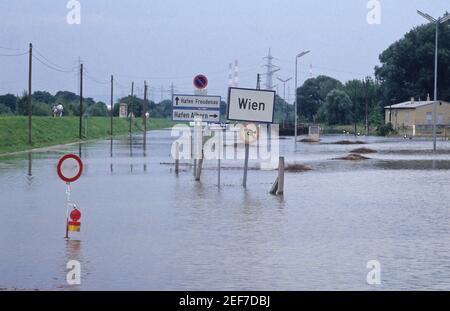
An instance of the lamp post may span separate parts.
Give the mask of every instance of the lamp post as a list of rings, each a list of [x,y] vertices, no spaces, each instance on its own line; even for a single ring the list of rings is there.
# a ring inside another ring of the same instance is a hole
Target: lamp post
[[[300,53],[296,55],[295,62],[295,104],[294,108],[295,112],[295,129],[294,127],[295,145],[297,142],[297,129],[298,125],[297,102],[297,98],[298,78],[298,59],[304,56],[309,53],[311,52],[309,50]]]
[[[286,103],[286,83],[292,79],[292,77],[291,77],[287,79],[282,79],[278,77],[277,79],[281,82],[283,83],[283,99],[285,105]],[[288,113],[287,107],[286,109],[285,118],[287,115],[287,111]]]
[[[431,23],[434,23],[436,28],[435,45],[435,62],[434,85],[434,92],[433,115],[433,151],[436,151],[436,124],[437,104],[437,85],[438,63],[438,41],[439,29],[439,25],[444,23],[450,20],[450,14],[443,17],[434,18],[428,14],[420,11],[416,12],[423,17]]]

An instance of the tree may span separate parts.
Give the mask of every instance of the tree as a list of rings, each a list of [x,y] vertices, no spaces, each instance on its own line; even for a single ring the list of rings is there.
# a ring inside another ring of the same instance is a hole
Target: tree
[[[107,107],[105,103],[101,102],[98,102],[88,106],[87,111],[90,116],[107,116],[109,115]]]
[[[352,80],[346,82],[343,89],[348,95],[352,102],[352,122],[356,124],[360,122],[365,122],[366,114],[366,102],[368,107],[369,124],[371,120],[377,120],[383,116],[382,110],[379,109],[383,107],[383,102],[379,100],[379,86],[371,77],[367,77],[363,80],[356,79]],[[381,113],[381,116],[376,116],[377,113]]]
[[[375,74],[382,84],[383,90],[383,98],[386,106],[391,100],[395,98],[396,102],[407,101],[412,97],[419,97],[426,99],[427,94],[433,95],[434,91],[434,68],[435,46],[435,24],[428,24],[414,28],[401,39],[393,44],[378,57],[382,65],[375,68]],[[438,90],[438,96],[440,100],[450,100],[450,75],[448,74],[450,66],[450,28],[447,24],[440,25],[439,44]]]
[[[12,113],[11,109],[7,106],[1,103],[0,104],[0,115],[11,115]]]
[[[313,121],[319,109],[324,103],[329,92],[335,89],[339,89],[343,87],[341,82],[331,77],[322,75],[315,78],[311,78],[306,80],[302,86],[297,89],[297,102],[299,114],[300,118],[305,118],[306,120]]]
[[[337,89],[330,91],[326,98],[325,104],[320,108],[320,118],[324,121],[331,125],[342,124],[349,124],[352,120],[352,103],[350,98],[345,91]]]
[[[155,103],[148,100],[144,101],[143,99],[137,98],[139,97],[129,95],[129,96],[121,98],[119,101],[121,103],[126,103],[128,106],[128,114],[131,110],[133,113],[134,117],[142,117],[143,106],[144,108],[145,106],[145,110],[151,114],[155,107]],[[117,105],[114,105],[114,115],[118,116],[119,112],[119,104],[115,104]]]
[[[16,111],[16,107],[17,99],[15,95],[11,94],[8,94],[0,96],[0,105],[1,105],[5,106],[4,111],[9,111],[9,113],[13,113]]]

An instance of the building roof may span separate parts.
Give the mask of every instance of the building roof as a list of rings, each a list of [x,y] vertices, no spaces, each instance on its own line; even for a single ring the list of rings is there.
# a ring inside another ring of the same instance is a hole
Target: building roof
[[[383,108],[388,109],[413,109],[435,103],[437,101],[408,101],[402,103],[386,106]],[[438,102],[447,103],[447,102],[442,101],[438,101]]]

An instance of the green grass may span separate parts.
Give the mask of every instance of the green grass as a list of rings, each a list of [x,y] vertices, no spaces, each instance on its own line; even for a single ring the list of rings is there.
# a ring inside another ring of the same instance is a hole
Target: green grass
[[[28,143],[28,121],[27,117],[17,116],[0,116],[0,154],[5,153],[28,150],[30,149],[74,142],[79,141],[79,117],[65,117],[61,118],[45,117],[33,117],[32,122],[32,137],[33,143],[31,147]],[[87,135],[84,140],[102,138],[110,136],[110,118],[106,117],[90,117],[87,121]],[[129,133],[129,119],[124,119],[114,118],[113,122],[114,128],[114,135],[122,135]],[[147,130],[159,129],[172,126],[174,124],[170,119],[156,118],[150,120],[147,124]],[[141,131],[143,127],[141,118],[133,119],[132,128],[133,133]],[[86,130],[83,128],[83,136]]]

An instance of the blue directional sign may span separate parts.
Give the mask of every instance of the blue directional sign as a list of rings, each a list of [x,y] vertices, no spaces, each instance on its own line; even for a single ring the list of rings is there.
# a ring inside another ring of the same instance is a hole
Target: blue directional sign
[[[220,107],[221,97],[219,96],[186,95],[174,94],[172,100],[172,105],[173,110],[172,115],[172,120],[175,121],[192,122],[197,117],[201,117],[203,122],[216,123],[220,122]]]

